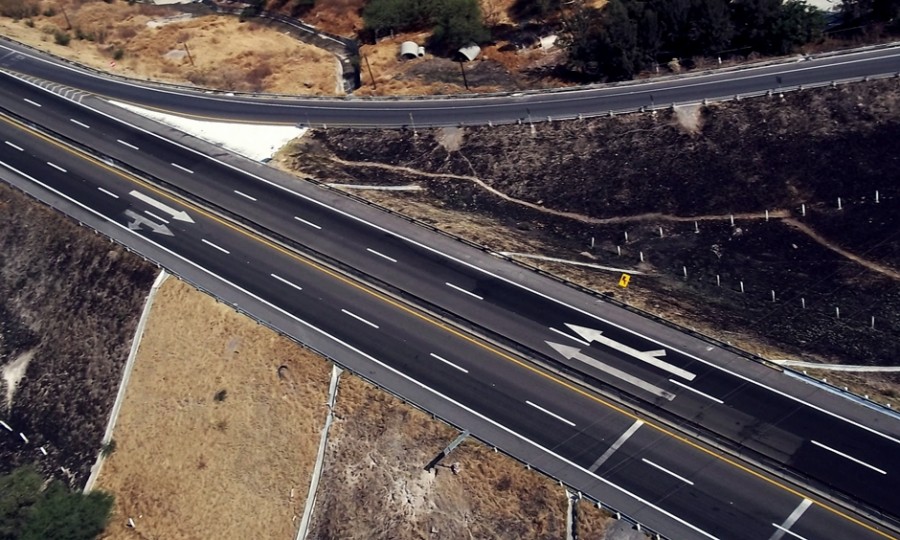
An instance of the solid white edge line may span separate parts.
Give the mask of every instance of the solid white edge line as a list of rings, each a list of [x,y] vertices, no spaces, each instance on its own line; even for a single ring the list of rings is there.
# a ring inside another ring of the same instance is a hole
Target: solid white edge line
[[[308,322],[269,302],[192,261],[145,237],[91,208],[1,161],[1,165],[47,190],[121,229],[128,234],[148,243],[193,267],[217,279],[224,284],[271,308],[286,317],[333,341],[388,371],[462,410],[529,444],[536,449],[550,456],[633,499],[639,503],[712,540],[720,539],[634,493],[604,478],[597,475],[564,457],[516,432],[511,429],[413,378]]]
[[[577,337],[572,336],[569,334],[558,329],[553,327],[549,327],[549,330],[566,337],[586,347],[590,347],[590,343],[587,342]]]
[[[97,186],[99,187],[96,188],[103,193],[113,198],[118,199],[120,199],[118,195],[102,187]]]
[[[51,162],[46,162],[46,164],[53,168],[54,168],[64,173],[67,173],[67,170],[58,165],[55,164]]]
[[[177,168],[185,172],[192,174],[194,173],[193,171],[187,168],[175,163],[170,163],[173,167]]]
[[[144,213],[168,225],[170,222],[167,220],[163,218],[148,210],[144,210]]]
[[[679,381],[670,378],[668,381],[696,394],[713,401],[719,404],[723,404],[724,402],[717,398],[698,390],[687,385]]]
[[[343,313],[356,319],[361,322],[370,326],[376,329],[380,329],[378,325],[369,321],[362,317],[345,309],[340,309]]]
[[[385,259],[393,263],[397,263],[397,260],[370,248],[366,248],[368,252]]]
[[[299,286],[291,282],[286,279],[279,276],[275,274],[270,274],[270,276],[279,281],[300,291],[303,291],[302,287]]]
[[[887,472],[854,457],[830,447],[816,440],[809,440],[812,444],[842,457],[884,475],[888,474]]]
[[[257,201],[257,199],[253,197],[238,190],[233,190],[235,194],[255,202]]]
[[[24,150],[23,148],[9,141],[4,141],[6,145],[7,145],[21,152],[25,151]]]
[[[434,353],[430,353],[430,356],[464,373],[468,373],[468,370],[459,366],[456,364],[447,360],[440,356]]]
[[[32,104],[34,106],[38,107],[42,107],[42,105],[38,103],[27,98],[23,98],[25,102]]]
[[[299,217],[295,216],[294,215],[294,219],[316,229],[320,230],[323,228],[322,227],[316,224]]]
[[[90,129],[90,126],[86,124],[75,119],[70,118],[70,121],[75,124],[86,129]]]
[[[785,528],[784,527],[774,523],[772,523],[772,526],[789,535],[800,540],[807,540],[806,538]]]
[[[540,406],[530,401],[526,400],[526,404],[562,422],[563,422],[572,427],[576,425],[575,423]]]
[[[643,457],[641,461],[661,471],[689,485],[693,486],[694,482],[678,474],[673,472],[654,462]]]
[[[226,254],[230,254],[231,253],[227,250],[219,246],[214,243],[209,241],[204,238],[201,238],[201,241],[206,244]]]
[[[455,262],[548,300],[598,321],[619,329],[700,362],[717,370],[731,375],[739,379],[770,391],[776,394],[881,437],[900,445],[898,439],[818,406],[804,401],[797,397],[765,385],[754,379],[732,371],[724,367],[637,332],[632,329],[612,322],[597,315],[574,306],[508,278],[501,276],[463,260],[385,228],[304,194],[295,191],[211,156],[143,128],[136,126],[109,114],[79,102],[83,107],[96,113],[166,142],[240,173],[348,218],[364,224],[370,227]],[[321,228],[296,217],[294,218],[317,228]],[[861,51],[850,54],[864,54],[870,51]],[[46,63],[51,63],[46,60],[37,58]],[[36,87],[40,87],[26,81]]]
[[[117,139],[117,142],[121,144],[134,150],[138,150],[140,149],[136,146],[120,139]]]
[[[458,291],[473,297],[479,300],[484,300],[481,296],[464,289],[454,284],[449,282],[445,282],[445,285]]]

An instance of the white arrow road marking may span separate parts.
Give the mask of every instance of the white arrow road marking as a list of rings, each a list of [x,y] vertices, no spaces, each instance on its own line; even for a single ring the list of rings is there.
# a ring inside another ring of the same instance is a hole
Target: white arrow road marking
[[[532,402],[526,400],[526,404],[543,412],[548,415],[569,425],[570,426],[574,427],[576,424]]]
[[[809,441],[814,445],[838,455],[856,463],[863,466],[875,471],[883,475],[888,474],[883,470],[878,468],[847,454],[825,445],[815,440]]]
[[[430,356],[452,367],[465,373],[468,373],[468,370],[457,365],[433,353],[430,353]]]
[[[658,359],[655,357],[665,355],[665,351],[657,351],[643,352],[611,339],[603,336],[601,331],[572,324],[566,323],[567,326],[578,334],[584,339],[589,342],[596,342],[618,351],[626,354],[653,366],[690,381],[694,379],[696,375],[683,369]]]
[[[694,482],[667,469],[649,460],[642,458],[642,462],[643,462],[671,476],[681,481],[690,485],[694,485]]]
[[[566,337],[576,342],[585,346],[586,347],[590,347],[590,343],[580,339],[560,330],[553,327],[549,327],[549,330]]]
[[[580,361],[593,368],[597,369],[622,380],[630,384],[657,396],[662,397],[670,401],[676,397],[674,393],[669,392],[616,368],[603,363],[582,353],[580,349],[547,341],[546,343],[564,357],[568,359],[575,359]]]
[[[812,505],[812,501],[808,499],[804,498],[801,502],[782,524],[780,525],[773,523],[772,525],[777,529],[768,540],[779,540],[787,533],[788,533],[798,538],[803,538],[789,531],[789,530],[809,507]]]
[[[135,198],[160,210],[172,216],[172,218],[176,220],[190,223],[194,223],[194,220],[190,217],[186,211],[180,211],[165,204],[136,190],[132,190],[129,194]]]
[[[162,234],[168,236],[174,236],[170,229],[166,225],[158,224],[143,216],[131,210],[126,210],[125,215],[131,220],[128,224],[129,229],[134,230],[139,230],[144,224],[155,233]]]

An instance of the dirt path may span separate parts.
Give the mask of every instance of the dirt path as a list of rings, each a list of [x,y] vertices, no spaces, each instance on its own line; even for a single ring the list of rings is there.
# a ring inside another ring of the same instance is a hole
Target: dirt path
[[[622,223],[652,221],[650,220],[678,222],[705,221],[735,219],[764,219],[768,216],[765,212],[728,214],[722,215],[678,216],[657,213],[645,213],[628,216],[619,216],[607,218],[597,218],[573,212],[557,210],[512,197],[494,188],[476,176],[459,175],[448,173],[434,173],[402,166],[379,163],[348,161],[330,155],[328,159],[337,164],[352,167],[365,167],[406,173],[424,177],[462,180],[474,183],[489,193],[508,202],[550,215],[572,219],[587,224],[600,225]],[[790,217],[790,212],[786,210],[773,210],[768,213],[769,219],[778,219]]]
[[[553,209],[512,197],[494,188],[476,176],[459,175],[447,173],[433,173],[404,166],[376,163],[348,161],[330,155],[329,160],[341,165],[352,167],[366,167],[406,173],[424,177],[462,180],[472,182],[489,193],[505,201],[553,216],[571,219],[587,224],[601,225],[653,221],[682,222],[703,221],[717,221],[735,219],[745,220],[780,219],[786,224],[800,231],[818,243],[840,255],[869,269],[896,280],[900,280],[900,272],[886,266],[867,260],[844,249],[830,242],[808,226],[792,218],[789,210],[777,209],[766,212],[748,212],[732,214],[713,214],[693,216],[678,216],[654,212],[604,218],[596,218],[581,214]]]
[[[900,280],[900,272],[891,268],[865,259],[842,248],[832,243],[817,233],[815,230],[791,217],[787,217],[782,220],[786,225],[790,226],[802,232],[821,245],[848,259],[853,261],[871,270],[896,280]]]

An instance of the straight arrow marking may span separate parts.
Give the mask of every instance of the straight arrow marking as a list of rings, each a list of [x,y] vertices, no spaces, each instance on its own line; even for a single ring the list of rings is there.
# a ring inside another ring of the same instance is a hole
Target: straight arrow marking
[[[578,360],[593,368],[597,369],[622,380],[630,384],[657,396],[662,397],[670,401],[676,397],[674,393],[669,392],[616,368],[603,363],[582,353],[580,349],[560,344],[547,341],[546,343],[560,354],[566,358]]]
[[[177,210],[163,203],[136,190],[132,190],[129,194],[135,198],[158,209],[159,210],[171,215],[173,219],[180,221],[191,223],[194,223],[193,219],[184,211]]]
[[[657,356],[661,356],[665,354],[665,350],[657,351],[643,352],[609,338],[603,336],[601,331],[572,324],[567,323],[565,325],[575,332],[588,342],[596,342],[618,351],[691,382],[696,376],[696,375],[683,369],[658,359]]]
[[[142,225],[146,225],[155,233],[162,234],[168,236],[174,236],[170,229],[165,225],[156,223],[145,217],[130,210],[126,210],[125,214],[130,220],[128,224],[129,229],[134,230],[140,230]]]

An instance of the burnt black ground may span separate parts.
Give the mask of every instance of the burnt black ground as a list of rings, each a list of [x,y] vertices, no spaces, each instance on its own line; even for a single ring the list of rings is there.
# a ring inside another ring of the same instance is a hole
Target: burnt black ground
[[[464,129],[458,149],[446,144],[448,131],[339,130],[318,131],[294,149],[291,160],[300,171],[323,179],[372,184],[418,184],[428,187],[426,192],[397,194],[398,200],[425,200],[439,207],[493,217],[513,234],[541,242],[545,254],[577,260],[595,238],[594,262],[615,266],[640,266],[656,277],[638,279],[628,291],[618,290],[612,277],[595,272],[565,273],[592,287],[727,339],[731,337],[795,355],[823,357],[844,363],[895,364],[900,354],[900,282],[833,252],[779,219],[738,219],[731,227],[728,214],[782,210],[835,245],[898,272],[900,263],[900,82],[893,80],[857,84],[712,106],[701,109],[698,130],[686,129],[671,111],[591,120]],[[596,225],[553,216],[504,201],[464,179],[434,178],[358,165],[338,165],[331,157],[353,162],[378,162],[431,172],[475,176],[514,198],[596,218],[635,218],[628,222]],[[696,234],[693,221],[677,222],[643,214],[656,213],[682,217],[717,215],[719,220],[701,220]],[[639,265],[638,252],[644,252],[646,263]]]

